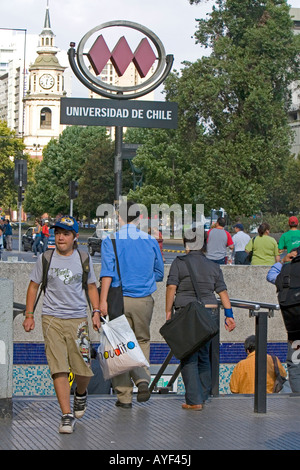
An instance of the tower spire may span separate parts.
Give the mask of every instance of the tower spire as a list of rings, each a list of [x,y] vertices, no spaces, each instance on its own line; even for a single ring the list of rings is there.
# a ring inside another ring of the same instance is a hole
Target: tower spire
[[[50,17],[49,4],[49,0],[47,0],[45,17],[43,29],[41,33],[40,34],[40,41],[39,48],[37,52],[39,53],[45,50],[46,49],[48,53],[49,51],[53,53],[55,48],[55,52],[57,52],[55,47],[54,44],[54,40],[55,36],[51,28]]]
[[[51,30],[50,16],[49,7],[49,0],[47,0],[46,12],[45,17],[44,25],[44,29],[48,29]]]

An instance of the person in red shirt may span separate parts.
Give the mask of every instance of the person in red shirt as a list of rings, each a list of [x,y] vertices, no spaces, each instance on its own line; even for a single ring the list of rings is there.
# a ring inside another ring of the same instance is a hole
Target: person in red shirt
[[[229,232],[224,229],[226,223],[224,217],[219,217],[216,223],[214,228],[208,231],[206,245],[206,254],[207,258],[213,261],[218,264],[226,264],[227,259],[227,247],[232,251],[234,247],[234,244],[231,236]],[[227,263],[231,265],[231,260]]]
[[[42,227],[42,234],[43,248],[43,252],[45,252],[47,250],[49,237],[49,225],[48,221],[45,221]]]

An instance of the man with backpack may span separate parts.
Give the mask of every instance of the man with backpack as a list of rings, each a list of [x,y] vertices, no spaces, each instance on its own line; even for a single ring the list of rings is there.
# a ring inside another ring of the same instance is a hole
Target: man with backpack
[[[61,422],[59,428],[59,433],[72,433],[75,425],[75,418],[81,418],[86,410],[87,392],[87,386],[93,374],[90,367],[90,344],[87,317],[87,304],[86,293],[93,310],[93,329],[100,329],[99,305],[99,297],[92,262],[87,254],[87,261],[83,262],[83,254],[77,250],[78,224],[73,217],[63,216],[54,223],[56,249],[48,251],[39,257],[31,274],[27,294],[24,327],[25,331],[29,332],[35,328],[34,313],[39,286],[44,290],[44,295],[42,311],[42,325],[47,359],[54,385],[55,390],[62,413]],[[70,405],[70,387],[68,379],[70,368],[74,375],[77,387],[74,394],[73,414]]]
[[[292,249],[281,261],[274,264],[268,272],[266,280],[276,285],[279,305],[281,309],[283,319],[287,333],[288,339],[287,365],[289,377],[289,381],[292,392],[296,393],[300,393],[300,361],[299,357],[300,353],[300,245]]]

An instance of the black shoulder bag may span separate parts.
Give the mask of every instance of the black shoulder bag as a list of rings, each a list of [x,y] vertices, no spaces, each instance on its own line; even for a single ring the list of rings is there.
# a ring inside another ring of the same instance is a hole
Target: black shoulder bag
[[[252,249],[248,254],[248,255],[245,260],[247,263],[251,264],[252,259],[253,255],[254,245],[254,241],[256,237],[255,237],[253,238],[252,239]]]
[[[219,332],[219,327],[212,317],[210,311],[201,303],[199,290],[192,267],[188,259],[185,257],[181,258],[186,262],[192,282],[198,300],[191,302],[180,310],[160,328],[160,333],[168,344],[175,357],[180,360],[192,354],[203,346]]]
[[[107,299],[108,309],[108,315],[110,320],[114,319],[120,316],[124,313],[124,305],[122,285],[120,270],[116,247],[116,242],[115,238],[111,238],[114,250],[116,262],[117,270],[119,277],[120,281],[120,285],[116,287],[110,287],[108,293]],[[101,286],[99,290],[101,292]]]

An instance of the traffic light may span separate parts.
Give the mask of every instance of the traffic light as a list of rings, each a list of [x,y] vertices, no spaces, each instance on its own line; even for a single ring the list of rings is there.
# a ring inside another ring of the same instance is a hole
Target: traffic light
[[[22,187],[27,185],[27,161],[22,159],[18,159],[16,158],[14,162],[15,163],[14,174],[14,181],[15,185],[19,186],[21,182]]]
[[[24,201],[25,193],[25,188],[24,188],[21,186],[19,186],[18,189],[18,203],[20,204]]]
[[[78,197],[78,182],[76,181],[70,181],[69,186],[69,195],[70,199],[74,199]]]

